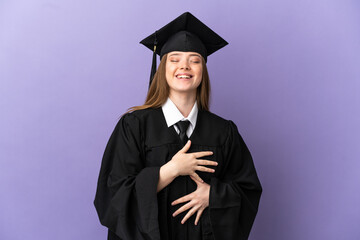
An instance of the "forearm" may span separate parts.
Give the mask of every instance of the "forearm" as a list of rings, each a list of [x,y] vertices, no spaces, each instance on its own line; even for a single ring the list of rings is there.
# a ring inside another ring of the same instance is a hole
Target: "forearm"
[[[163,165],[160,169],[159,174],[159,179],[157,187],[157,192],[161,191],[164,188],[172,182],[177,176],[176,171],[174,171],[174,169],[171,165],[169,161],[168,163]]]

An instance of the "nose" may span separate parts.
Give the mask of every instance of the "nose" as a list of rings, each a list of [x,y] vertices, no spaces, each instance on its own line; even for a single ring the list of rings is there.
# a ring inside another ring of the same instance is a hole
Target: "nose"
[[[182,61],[181,60],[181,65],[180,69],[184,69],[189,70],[190,68],[188,61],[185,59]]]

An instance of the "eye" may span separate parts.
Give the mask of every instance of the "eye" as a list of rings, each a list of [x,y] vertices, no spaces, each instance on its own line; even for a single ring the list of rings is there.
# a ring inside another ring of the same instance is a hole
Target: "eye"
[[[200,63],[200,59],[197,57],[195,57],[191,59],[191,62],[196,63]]]
[[[172,59],[171,58],[170,62],[178,62],[178,60]]]

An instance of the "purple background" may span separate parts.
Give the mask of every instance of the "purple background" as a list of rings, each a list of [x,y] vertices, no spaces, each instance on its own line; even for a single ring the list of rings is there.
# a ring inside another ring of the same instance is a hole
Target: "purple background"
[[[360,96],[360,3],[356,0],[317,0],[291,1],[287,0],[177,1],[151,1],[19,0],[1,0],[0,8],[0,240],[45,240],[106,239],[106,229],[100,225],[93,204],[101,158],[108,139],[119,117],[128,107],[141,104],[145,97],[150,68],[151,52],[141,45],[139,41],[185,11],[190,11],[231,44],[208,58],[208,66],[213,89],[211,111],[235,121],[253,156],[264,189],[259,211],[250,239],[257,240],[360,239],[360,143]]]

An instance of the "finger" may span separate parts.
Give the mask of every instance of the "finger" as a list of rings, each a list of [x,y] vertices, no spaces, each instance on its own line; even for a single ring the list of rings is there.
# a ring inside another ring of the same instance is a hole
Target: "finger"
[[[193,153],[195,157],[196,158],[200,158],[206,156],[212,155],[214,153],[210,151],[203,151],[201,152],[195,152]]]
[[[197,212],[196,220],[195,221],[195,225],[197,225],[199,221],[201,214],[202,216],[203,209],[199,209]]]
[[[183,224],[196,212],[199,207],[193,206],[195,207],[191,208],[182,220],[181,223]]]
[[[200,181],[194,177],[195,176],[190,175],[191,179],[197,183],[198,185],[199,181],[201,183],[204,183]],[[201,180],[202,180],[202,179],[201,178]]]
[[[195,178],[195,180],[196,180],[202,183],[204,182],[198,175],[198,174],[194,172],[192,175],[189,175]]]
[[[188,194],[188,195],[182,197],[176,200],[171,203],[172,206],[177,205],[177,204],[189,201],[192,199],[192,194]]]
[[[191,141],[189,139],[186,144],[184,146],[179,152],[186,153],[189,149],[191,145]]]
[[[199,165],[206,165],[217,166],[218,164],[218,162],[209,160],[198,159],[198,161],[197,159]]]
[[[192,179],[197,185],[197,187],[201,186],[203,184],[208,184],[202,180],[200,181],[196,179],[193,177]]]
[[[192,180],[194,181],[198,181],[194,176],[190,175],[189,175]]]
[[[216,171],[213,169],[201,166],[197,166],[196,169],[197,170],[204,172],[208,172],[213,173]]]
[[[183,212],[191,208],[194,204],[193,204],[190,202],[186,204],[181,207],[174,212],[172,216],[174,217]]]

